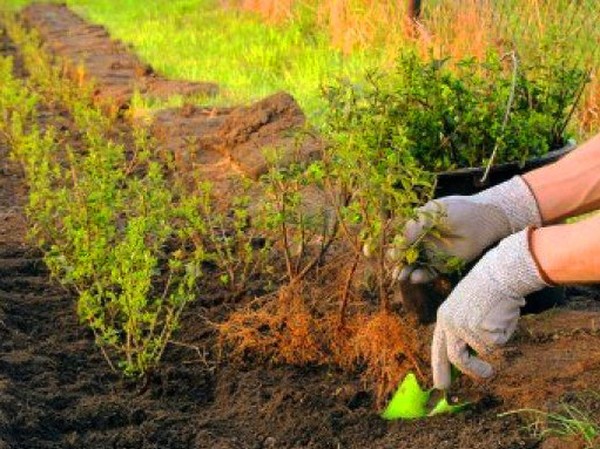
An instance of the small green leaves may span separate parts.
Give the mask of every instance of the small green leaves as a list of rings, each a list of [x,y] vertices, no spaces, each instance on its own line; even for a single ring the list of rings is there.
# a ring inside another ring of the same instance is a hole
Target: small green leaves
[[[418,260],[419,256],[419,252],[417,248],[415,247],[410,247],[405,253],[405,259],[407,264],[410,265],[414,263]]]
[[[30,76],[24,82],[12,77],[10,60],[0,57],[0,105],[0,132],[10,139],[14,159],[22,164],[30,193],[27,215],[33,225],[29,235],[45,250],[45,260],[53,276],[63,284],[74,288],[79,294],[77,310],[81,322],[89,326],[111,367],[120,367],[125,375],[140,376],[159,362],[165,347],[178,325],[183,308],[197,296],[197,281],[202,275],[202,262],[207,257],[200,239],[193,238],[205,230],[204,219],[198,213],[198,199],[167,179],[165,163],[158,160],[146,130],[136,128],[134,145],[115,142],[112,119],[91,103],[91,97],[79,86],[64,78],[61,71],[53,67],[49,56],[35,39],[15,22],[9,22],[10,34],[19,46]],[[37,100],[56,103],[66,110],[81,135],[81,148],[63,144],[69,141],[69,131],[48,126],[38,130]],[[242,212],[235,218],[241,222],[247,218]]]
[[[326,90],[326,98],[332,111],[327,117],[328,127],[337,131],[345,130],[345,135],[337,134],[334,141],[347,148],[362,145],[365,156],[377,150],[382,150],[380,161],[388,160],[383,166],[391,166],[390,155],[395,155],[405,160],[407,154],[425,169],[436,172],[462,167],[485,165],[495,145],[499,145],[497,163],[512,161],[521,162],[534,156],[538,156],[565,143],[568,138],[565,129],[582,87],[588,80],[587,74],[579,64],[560,56],[547,57],[543,62],[522,61],[513,87],[513,76],[502,56],[491,50],[481,62],[472,57],[457,61],[447,58],[440,60],[424,58],[411,49],[402,49],[394,72],[368,73],[361,84],[340,81]],[[397,184],[409,192],[414,182],[403,172],[388,171],[397,177]],[[507,125],[502,127],[506,110],[505,106],[514,86],[514,99]]]

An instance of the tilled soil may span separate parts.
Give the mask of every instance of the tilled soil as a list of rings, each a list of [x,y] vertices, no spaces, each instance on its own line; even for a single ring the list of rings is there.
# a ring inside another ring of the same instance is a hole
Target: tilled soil
[[[387,422],[378,417],[371,394],[355,374],[344,373],[329,367],[274,366],[256,363],[234,364],[214,353],[215,334],[208,322],[220,319],[236,307],[218,289],[189,308],[177,341],[169,346],[162,368],[142,384],[128,382],[111,372],[86,328],[77,322],[74,297],[50,279],[38,252],[27,243],[24,210],[27,194],[19,168],[8,159],[8,147],[0,140],[0,449],[75,448],[214,448],[218,449],[301,448],[337,449],[356,448],[541,448],[541,443],[524,429],[524,420],[514,415],[499,417],[499,412],[527,406],[542,408],[573,397],[579,392],[596,388],[600,372],[600,308],[591,293],[571,300],[567,307],[524,319],[514,341],[497,356],[498,376],[489,383],[476,385],[464,379],[460,393],[477,400],[465,413],[409,422]],[[3,54],[15,54],[16,50],[1,32],[0,49]],[[45,111],[44,120],[65,120],[60,111]],[[16,75],[26,76],[17,58]],[[592,411],[600,413],[600,404],[591,404]]]

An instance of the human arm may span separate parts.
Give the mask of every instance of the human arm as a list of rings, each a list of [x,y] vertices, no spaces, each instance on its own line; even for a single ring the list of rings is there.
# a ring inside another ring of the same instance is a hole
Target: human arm
[[[565,284],[600,281],[600,216],[594,216],[579,222],[525,230],[506,238],[484,256],[456,287],[438,311],[438,315],[432,348],[432,364],[435,388],[446,389],[450,386],[450,363],[454,364],[460,370],[474,377],[486,378],[493,374],[493,368],[481,358],[494,348],[505,343],[515,330],[525,296],[550,284]],[[474,349],[479,355],[472,355],[468,348]]]
[[[429,238],[440,252],[463,259],[468,262],[477,258],[486,249],[501,239],[528,226],[538,227],[544,224],[556,223],[565,218],[600,208],[600,133],[552,165],[545,166],[471,196],[451,196],[431,201],[420,210],[430,213],[442,212],[441,227],[442,239]],[[436,275],[430,268],[413,266],[404,267],[399,278],[416,283],[427,282]],[[406,228],[405,239],[408,244],[415,241],[432,221],[426,217],[410,222]]]
[[[531,244],[531,251],[541,271],[547,279],[556,284],[566,284],[600,282],[600,215],[596,214],[586,219],[573,223],[555,225],[537,229],[532,233]],[[600,178],[600,173],[596,176]]]
[[[600,133],[558,161],[525,174],[523,178],[530,188],[535,198],[543,224],[549,224],[556,223],[565,218],[574,216],[600,208]]]

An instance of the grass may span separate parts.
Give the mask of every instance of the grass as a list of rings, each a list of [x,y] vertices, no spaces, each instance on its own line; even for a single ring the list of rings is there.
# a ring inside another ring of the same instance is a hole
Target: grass
[[[264,24],[257,15],[224,8],[216,0],[158,0],[151,2],[132,0],[116,2],[112,0],[70,0],[68,5],[92,21],[106,25],[114,37],[133,44],[139,55],[161,73],[176,79],[217,81],[225,90],[215,103],[222,105],[253,101],[280,90],[288,91],[297,99],[304,110],[311,114],[321,106],[318,91],[321,83],[335,75],[355,76],[369,66],[379,64],[376,52],[367,54],[358,52],[348,57],[328,45],[327,36],[300,22],[279,26]],[[19,6],[26,2],[10,0],[9,4]]]
[[[514,414],[524,415],[529,422],[528,429],[536,438],[545,439],[551,437],[557,437],[563,439],[569,439],[581,442],[585,449],[592,449],[600,447],[600,422],[595,411],[591,405],[597,404],[600,399],[600,392],[587,392],[576,397],[574,403],[562,403],[557,411],[549,412],[536,409],[524,409],[507,412],[499,416]]]
[[[406,20],[405,3],[394,0],[371,2],[364,0],[157,0],[150,2],[135,0],[67,0],[67,4],[93,22],[104,24],[116,38],[132,44],[142,58],[170,78],[219,82],[223,93],[211,104],[226,105],[249,102],[281,90],[290,91],[310,117],[316,117],[324,104],[320,95],[320,85],[336,77],[359,79],[368,70],[389,67],[395,60],[400,46],[417,45],[424,54],[483,57],[488,48],[516,46],[523,57],[529,59],[565,56],[594,68],[600,67],[600,54],[597,50],[600,32],[595,22],[600,6],[595,0],[559,0],[548,2],[537,0],[426,0],[420,26],[416,29]],[[600,123],[600,83],[594,73],[577,116],[579,135],[595,133]],[[4,5],[14,9],[31,2],[27,0],[5,0]]]
[[[583,96],[581,105],[576,115],[576,131],[582,139],[587,135],[596,133],[600,125],[600,84],[598,80],[600,31],[595,23],[600,11],[600,4],[593,0],[556,0],[551,2],[536,0],[423,0],[423,11],[417,27],[408,21],[405,8],[407,3],[390,0],[375,2],[367,0],[290,0],[283,2],[276,0],[231,0],[243,9],[256,12],[272,23],[290,23],[302,16],[309,5],[318,28],[327,34],[331,45],[351,55],[354,51],[376,48],[384,55],[381,61],[391,61],[401,46],[414,45],[424,54],[442,58],[450,56],[456,59],[472,56],[482,60],[491,47],[503,52],[516,49],[521,59],[529,62],[560,58],[591,68],[592,80]]]

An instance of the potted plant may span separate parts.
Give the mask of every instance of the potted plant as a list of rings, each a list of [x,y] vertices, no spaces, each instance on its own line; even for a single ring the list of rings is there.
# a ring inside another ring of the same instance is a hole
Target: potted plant
[[[389,73],[374,72],[367,75],[362,83],[339,82],[324,89],[328,104],[325,135],[331,135],[331,123],[335,124],[334,134],[347,133],[358,140],[356,123],[370,121],[377,129],[377,144],[389,155],[408,152],[424,171],[434,174],[436,180],[432,198],[455,194],[472,194],[524,172],[554,161],[575,147],[567,127],[588,79],[587,71],[563,61],[549,61],[524,64],[514,51],[502,55],[491,51],[482,62],[469,57],[461,60],[423,58],[411,50],[403,50],[395,69]],[[422,321],[431,321],[437,307],[460,276],[455,274],[451,279],[425,288],[403,286],[405,306]],[[535,297],[528,298],[528,308],[537,308],[542,296],[545,304],[551,305],[564,296],[563,289],[547,289]],[[398,179],[397,188],[405,189],[411,184],[405,179]]]

